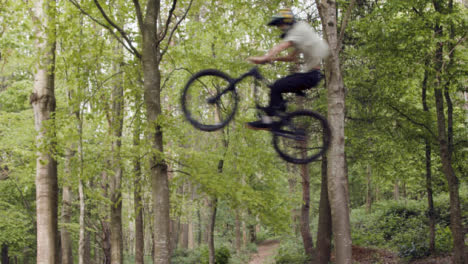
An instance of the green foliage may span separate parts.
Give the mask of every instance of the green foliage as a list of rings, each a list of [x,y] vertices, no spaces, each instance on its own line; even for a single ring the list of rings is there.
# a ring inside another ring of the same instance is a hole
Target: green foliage
[[[275,264],[303,264],[307,263],[308,257],[305,255],[303,246],[301,242],[295,238],[292,237],[288,238],[283,238],[277,255],[275,257]]]
[[[30,108],[29,101],[29,97],[32,91],[32,83],[29,79],[16,82],[12,83],[4,92],[0,93],[0,109],[10,112],[16,112],[24,110]]]
[[[173,254],[171,259],[171,263],[178,264],[207,264],[209,261],[209,251],[207,245],[203,245],[203,246],[193,250],[177,249]],[[220,246],[215,249],[215,262],[221,264],[226,264],[230,263],[229,260],[231,258],[231,254],[228,248],[224,246]]]
[[[370,214],[365,213],[365,209],[356,209],[352,211],[352,235],[353,243],[357,245],[391,249],[399,253],[402,258],[411,259],[420,258],[429,255],[429,234],[427,213],[427,206],[425,201],[407,201],[406,203],[402,202],[383,202],[374,206],[375,210]],[[445,201],[446,197],[440,196],[435,199],[436,235],[436,251],[446,253],[452,250],[452,241],[451,232],[447,220],[449,213],[449,207]],[[468,205],[464,197],[462,207],[464,208]]]
[[[32,251],[35,247],[35,238],[34,229],[35,221],[33,208],[23,208],[29,201],[34,194],[31,193],[31,185],[27,187],[19,187],[15,179],[4,181],[0,181],[0,245],[4,244],[9,246],[10,256],[22,256],[25,250]]]
[[[201,248],[198,248],[194,250],[176,249],[171,258],[171,263],[178,264],[194,264],[201,263],[201,258],[202,252]]]
[[[249,263],[250,255],[251,254],[234,254],[230,260],[229,259],[229,264],[242,264]]]
[[[232,257],[228,248],[224,246],[219,246],[221,247],[216,247],[215,252],[215,263],[224,264],[228,264],[229,260]],[[200,263],[203,264],[208,264],[209,262],[209,252],[208,247],[203,247],[202,246]]]

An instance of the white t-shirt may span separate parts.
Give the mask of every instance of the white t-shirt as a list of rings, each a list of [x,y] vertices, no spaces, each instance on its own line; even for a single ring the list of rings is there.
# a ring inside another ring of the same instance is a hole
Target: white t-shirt
[[[310,71],[320,65],[321,60],[325,58],[329,55],[329,48],[327,43],[321,38],[317,34],[314,29],[305,22],[299,21],[294,24],[291,29],[288,30],[284,39],[284,41],[291,41],[296,49],[303,54],[304,58],[304,64],[301,71],[306,72]]]

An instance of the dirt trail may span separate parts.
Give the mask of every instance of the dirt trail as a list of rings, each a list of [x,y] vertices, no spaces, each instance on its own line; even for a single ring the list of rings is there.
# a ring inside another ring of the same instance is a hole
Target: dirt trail
[[[274,263],[274,257],[280,244],[279,241],[273,240],[268,240],[270,241],[265,241],[258,245],[257,250],[258,252],[252,256],[250,261],[249,264],[270,264]]]

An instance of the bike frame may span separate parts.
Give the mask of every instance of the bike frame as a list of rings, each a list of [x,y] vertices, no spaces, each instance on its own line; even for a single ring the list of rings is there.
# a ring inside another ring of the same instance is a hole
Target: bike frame
[[[230,80],[230,83],[228,87],[219,93],[215,96],[208,99],[208,103],[212,104],[216,102],[219,98],[227,92],[232,91],[234,91],[236,95],[237,94],[236,89],[236,85],[244,79],[251,76],[254,77],[255,81],[260,80],[264,80],[264,78],[260,73],[258,69],[259,68],[255,66],[250,70],[239,77],[234,79]],[[256,101],[256,105],[259,106],[257,103]],[[256,90],[256,85],[255,88]]]
[[[265,111],[266,107],[260,106],[258,102],[257,93],[257,81],[262,81],[266,83],[266,79],[262,76],[257,66],[255,66],[250,70],[239,77],[231,80],[229,86],[215,96],[208,99],[208,103],[213,104],[223,95],[227,92],[232,91],[237,95],[236,89],[236,85],[244,79],[251,76],[254,77],[254,81],[255,83],[254,88],[255,102],[257,110]],[[271,133],[276,134],[292,139],[300,139],[301,136],[290,132],[291,131],[285,131],[279,128],[287,121],[281,116],[281,120],[277,123],[272,126]]]

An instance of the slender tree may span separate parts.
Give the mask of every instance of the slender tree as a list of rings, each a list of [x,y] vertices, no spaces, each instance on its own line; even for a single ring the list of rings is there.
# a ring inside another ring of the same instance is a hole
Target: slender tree
[[[210,218],[208,226],[208,238],[209,258],[209,264],[215,264],[215,251],[214,232],[216,220],[217,211],[218,203],[218,199],[215,197],[209,201],[210,214]]]
[[[110,128],[112,136],[112,163],[113,175],[110,182],[111,203],[110,208],[111,234],[111,264],[121,264],[123,261],[123,247],[122,214],[122,192],[121,188],[122,184],[122,168],[121,153],[123,122],[123,107],[124,103],[123,92],[123,79],[121,74],[119,74],[120,66],[123,57],[121,48],[117,46],[114,50],[117,55],[113,63],[113,69],[116,75],[114,81],[111,98],[112,104],[112,110],[110,124]]]
[[[56,43],[55,38],[56,30],[55,21],[56,3],[52,0],[36,0],[34,4],[32,15],[34,21],[35,45],[38,56],[34,77],[33,93],[29,99],[33,107],[35,120],[35,127],[37,132],[36,143],[37,147],[36,178],[36,206],[37,228],[37,263],[46,264],[55,264],[59,262],[58,227],[57,221],[58,217],[58,196],[57,163],[55,157],[56,140],[55,139],[55,113],[56,109],[55,88],[55,57]]]
[[[321,189],[319,209],[319,217],[317,234],[316,251],[317,259],[316,263],[321,264],[329,264],[331,249],[332,227],[330,203],[328,197],[327,165],[327,159],[325,155],[322,159],[322,168],[321,175],[322,179],[321,184]]]
[[[327,176],[328,174],[328,186],[331,209],[333,234],[335,243],[336,255],[337,264],[352,263],[351,238],[349,211],[348,185],[345,150],[344,124],[345,122],[345,92],[339,56],[342,46],[345,28],[355,1],[351,0],[348,10],[343,19],[343,23],[340,34],[338,35],[337,3],[334,1],[316,0],[324,31],[324,35],[329,44],[331,53],[326,63],[326,72],[328,95],[328,120],[332,131],[330,148],[327,155],[328,161]]]
[[[141,161],[140,153],[139,149],[141,140],[140,138],[141,130],[141,124],[140,111],[138,107],[135,113],[135,122],[133,136],[133,145],[136,150],[135,154],[134,165],[134,178],[135,176],[134,185],[134,202],[135,224],[135,264],[144,264],[144,251],[145,245],[144,236],[143,213],[143,199],[142,195],[143,191],[142,189],[143,185],[142,180]],[[136,93],[135,98],[136,105],[140,105],[141,101],[141,96]]]
[[[7,264],[11,263],[8,261],[10,260],[9,255],[8,253],[9,249],[8,245],[4,244],[1,247],[1,263],[3,264]]]
[[[74,151],[67,148],[65,156],[65,177],[62,189],[62,207],[61,216],[62,226],[60,231],[61,239],[61,264],[73,264],[73,260],[72,243],[71,235],[68,229],[67,225],[71,224],[72,212],[72,203],[73,199],[71,179],[72,171],[71,165],[73,156],[74,156]]]
[[[428,206],[429,230],[429,239],[430,237],[429,245],[429,249],[431,254],[435,253],[435,222],[436,224],[434,205],[433,199],[432,176],[432,164],[431,155],[432,151],[431,142],[431,136],[429,135],[424,138],[425,150],[425,159],[426,181],[426,186]],[[422,84],[422,98],[423,111],[429,114],[429,108],[427,102],[427,91],[428,77],[429,73],[427,68],[424,73],[424,76]],[[426,65],[428,65],[430,61],[426,61]]]
[[[442,164],[442,169],[448,183],[450,200],[450,225],[453,237],[454,251],[454,263],[459,264],[467,263],[468,259],[465,255],[464,231],[462,223],[459,192],[459,180],[452,166],[450,146],[451,136],[447,130],[445,113],[444,108],[444,101],[442,76],[444,73],[444,44],[441,40],[437,42],[434,60],[434,68],[436,75],[434,82],[434,93],[436,108],[438,134],[439,152]],[[433,0],[433,4],[436,11],[442,14],[447,12],[447,7],[443,0]],[[433,29],[437,40],[443,37],[443,27],[438,21]]]
[[[301,234],[306,255],[315,260],[315,252],[313,244],[313,239],[310,230],[310,221],[309,217],[310,213],[310,179],[309,168],[307,164],[301,166],[302,190],[302,201],[300,223],[301,229]]]

